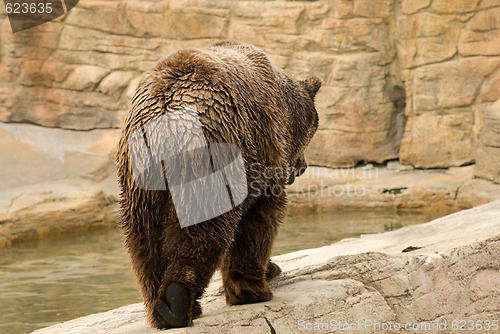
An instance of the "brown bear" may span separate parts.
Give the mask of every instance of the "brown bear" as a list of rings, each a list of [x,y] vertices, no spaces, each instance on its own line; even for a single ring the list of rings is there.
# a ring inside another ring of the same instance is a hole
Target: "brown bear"
[[[313,77],[299,82],[273,66],[261,49],[240,42],[222,41],[203,49],[186,49],[169,55],[143,76],[138,86],[123,128],[117,155],[119,182],[121,186],[121,224],[132,265],[139,283],[150,323],[157,328],[182,327],[192,325],[192,320],[202,315],[199,301],[216,268],[221,270],[226,301],[230,305],[269,301],[272,297],[267,281],[282,272],[270,259],[271,248],[280,224],[284,219],[287,202],[285,187],[306,169],[303,153],[319,124],[314,102],[315,96],[321,85],[321,79]],[[243,175],[236,183],[244,184],[244,196],[237,201],[231,196],[231,210],[210,212],[207,219],[181,226],[180,220],[197,214],[196,207],[208,208],[221,191],[232,190],[226,173],[220,187],[206,181],[202,196],[188,190],[186,184],[202,177],[207,178],[216,170],[214,143],[228,143],[239,149],[230,151],[231,161],[242,157]],[[151,164],[155,152],[175,137],[190,142],[205,136],[197,145],[190,146],[190,154],[163,154]],[[212,168],[188,177],[184,171],[191,165],[198,169],[204,160]],[[171,123],[155,120],[168,116]],[[180,175],[178,180],[169,179],[168,175]],[[143,138],[143,145],[131,139]],[[197,120],[178,122],[194,116]],[[195,131],[196,124],[200,124],[200,131]]]

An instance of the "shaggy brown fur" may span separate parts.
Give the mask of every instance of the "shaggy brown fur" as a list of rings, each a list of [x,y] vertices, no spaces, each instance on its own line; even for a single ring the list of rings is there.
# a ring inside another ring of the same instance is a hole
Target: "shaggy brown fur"
[[[126,246],[143,295],[149,320],[154,327],[167,328],[174,325],[158,320],[154,305],[165,306],[167,288],[172,283],[180,283],[187,288],[189,301],[186,324],[191,325],[193,319],[201,315],[199,300],[216,268],[221,269],[227,304],[231,305],[267,301],[273,297],[266,280],[280,274],[280,268],[269,260],[273,241],[284,217],[287,203],[286,192],[265,192],[275,186],[283,190],[288,182],[305,168],[303,152],[317,128],[318,119],[313,100],[322,83],[315,77],[301,81],[293,79],[273,66],[262,51],[252,46],[236,42],[219,42],[205,49],[183,50],[170,55],[145,74],[138,86],[125,122],[117,156],[119,182],[121,186],[121,225],[124,231]],[[196,106],[207,142],[232,143],[241,149],[248,180],[248,196],[239,206],[221,216],[181,229],[169,191],[156,191],[140,189],[134,182],[127,143],[131,133],[152,119],[188,105]],[[269,173],[268,167],[285,172]]]

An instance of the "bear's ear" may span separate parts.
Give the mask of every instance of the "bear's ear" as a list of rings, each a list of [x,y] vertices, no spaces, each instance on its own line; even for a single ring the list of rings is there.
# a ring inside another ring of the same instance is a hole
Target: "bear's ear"
[[[315,76],[313,76],[302,81],[302,83],[308,93],[312,99],[314,99],[322,84],[322,80],[319,78]]]

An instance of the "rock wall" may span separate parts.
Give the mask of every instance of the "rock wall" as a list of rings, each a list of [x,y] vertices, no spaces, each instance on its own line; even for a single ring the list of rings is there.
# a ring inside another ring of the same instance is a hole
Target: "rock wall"
[[[324,79],[324,86],[317,98],[321,126],[307,154],[312,164],[327,166],[352,166],[361,161],[381,162],[399,157],[403,163],[421,167],[449,167],[475,162],[484,123],[483,110],[500,97],[500,0],[380,0],[254,1],[172,0],[167,1],[83,0],[65,16],[53,22],[12,35],[5,13],[0,14],[0,121],[33,123],[44,126],[83,130],[120,127],[131,95],[141,74],[167,54],[181,48],[204,46],[218,39],[236,39],[262,47],[277,65],[299,77],[315,74]]]
[[[460,0],[425,0],[421,1],[403,0],[400,11],[397,15],[396,26],[397,46],[403,69],[403,78],[408,98],[406,112],[408,119],[400,151],[400,158],[402,162],[422,167],[434,167],[455,166],[475,162],[482,127],[484,122],[483,110],[500,97],[500,1]]]
[[[484,110],[483,117],[484,121],[479,148],[475,169],[475,175],[482,178],[487,179],[500,185],[500,104],[500,100],[497,100],[494,104]]]

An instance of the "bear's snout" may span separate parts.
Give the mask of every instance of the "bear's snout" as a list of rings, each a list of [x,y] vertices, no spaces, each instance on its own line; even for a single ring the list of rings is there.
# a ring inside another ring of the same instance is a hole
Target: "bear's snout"
[[[303,155],[297,159],[295,166],[291,167],[288,183],[288,185],[292,185],[295,180],[295,178],[301,176],[306,170],[308,166]]]

